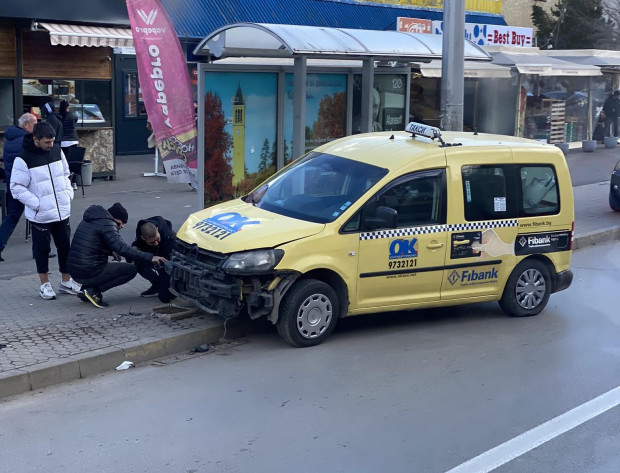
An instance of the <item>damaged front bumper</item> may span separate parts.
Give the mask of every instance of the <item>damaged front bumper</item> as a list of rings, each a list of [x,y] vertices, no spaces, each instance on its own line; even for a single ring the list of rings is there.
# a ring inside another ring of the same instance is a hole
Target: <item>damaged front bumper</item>
[[[171,292],[184,299],[191,301],[205,311],[229,319],[236,317],[245,310],[252,319],[269,314],[275,317],[281,296],[296,277],[291,273],[279,273],[275,271],[268,274],[246,276],[232,275],[225,272],[222,267],[228,256],[199,248],[196,244],[190,244],[178,239],[170,259],[166,264],[166,270],[170,276]]]

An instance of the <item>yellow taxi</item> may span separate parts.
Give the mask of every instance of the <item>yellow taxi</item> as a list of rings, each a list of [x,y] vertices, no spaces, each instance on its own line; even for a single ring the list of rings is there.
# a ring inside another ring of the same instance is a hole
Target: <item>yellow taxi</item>
[[[246,196],[193,213],[178,231],[177,245],[167,266],[173,293],[227,319],[246,313],[252,318],[265,317],[277,326],[278,334],[291,345],[301,347],[319,344],[331,334],[339,318],[361,314],[494,301],[510,316],[534,316],[543,310],[551,294],[569,287],[573,279],[570,263],[574,221],[572,186],[564,156],[557,147],[515,137],[447,131],[411,122],[404,131],[348,136],[315,149],[284,168]]]

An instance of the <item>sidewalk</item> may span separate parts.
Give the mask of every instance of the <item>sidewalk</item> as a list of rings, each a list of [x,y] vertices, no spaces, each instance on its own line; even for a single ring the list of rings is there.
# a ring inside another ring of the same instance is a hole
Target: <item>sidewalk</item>
[[[153,314],[153,308],[161,305],[156,298],[142,298],[138,295],[150,284],[138,277],[126,285],[106,293],[106,300],[111,306],[105,309],[97,309],[73,296],[59,294],[56,301],[45,301],[38,296],[38,280],[31,257],[31,245],[24,243],[25,224],[23,218],[3,254],[6,261],[0,264],[0,390],[0,398],[42,388],[46,386],[111,370],[126,360],[138,363],[187,350],[205,343],[213,343],[223,337],[233,338],[251,330],[262,330],[266,326],[262,322],[236,321],[225,326],[220,318],[203,314],[177,321]],[[128,226],[121,234],[129,244],[132,240],[137,219],[162,214],[171,220],[177,229],[189,214],[199,209],[198,195],[185,184],[168,185],[162,177],[142,177],[142,172],[153,171],[152,157],[117,157],[117,181],[96,181],[86,188],[86,197],[82,198],[80,188],[76,193],[72,209],[71,227],[75,230],[85,209],[94,203],[108,207],[117,200],[124,204],[129,212]],[[610,210],[607,201],[609,182],[603,182],[574,187],[576,214],[574,248],[580,248],[606,240],[620,238],[620,214]],[[571,150],[567,159],[569,163],[585,159],[601,161],[601,169],[608,169],[606,181],[620,153],[616,150],[601,150],[595,155]],[[57,287],[59,280],[57,261],[53,259],[50,266],[52,286]]]

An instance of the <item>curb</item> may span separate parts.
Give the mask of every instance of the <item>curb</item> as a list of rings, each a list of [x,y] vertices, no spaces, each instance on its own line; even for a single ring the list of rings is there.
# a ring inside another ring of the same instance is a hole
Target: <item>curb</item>
[[[574,237],[572,248],[574,250],[606,242],[620,239],[620,227],[609,227],[611,228],[599,230]]]
[[[203,344],[215,343],[223,336],[224,322],[207,328],[189,329],[173,333],[169,336],[146,338],[135,342],[117,345],[87,352],[44,363],[39,363],[30,367],[0,372],[0,399],[20,394],[56,384],[88,377],[104,372],[113,370],[125,360],[131,361],[135,364],[151,361],[155,359],[179,353]],[[227,338],[237,338],[262,330],[262,324],[253,323],[250,319],[232,323],[226,329]]]

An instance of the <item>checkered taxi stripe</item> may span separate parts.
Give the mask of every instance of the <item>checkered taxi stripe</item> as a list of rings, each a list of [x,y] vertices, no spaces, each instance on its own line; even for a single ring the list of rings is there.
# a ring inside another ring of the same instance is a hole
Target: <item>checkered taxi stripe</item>
[[[510,219],[508,220],[501,220],[474,222],[447,225],[449,224],[414,227],[373,231],[375,232],[365,232],[360,234],[360,240],[369,240],[401,237],[413,235],[438,233],[443,232],[459,232],[475,230],[480,230],[492,228],[510,227],[514,227],[518,226],[518,219]]]

